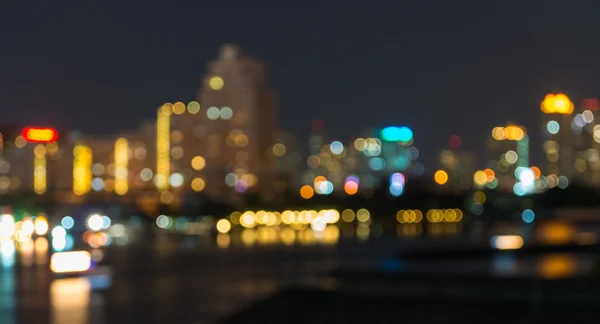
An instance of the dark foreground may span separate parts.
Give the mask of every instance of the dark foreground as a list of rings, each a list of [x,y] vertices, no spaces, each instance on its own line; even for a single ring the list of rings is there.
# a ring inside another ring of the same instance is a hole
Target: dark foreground
[[[555,323],[596,318],[600,313],[596,306],[600,301],[600,282],[594,274],[596,249],[592,247],[582,251],[563,250],[559,253],[525,254],[504,253],[496,255],[459,258],[445,258],[397,254],[401,250],[412,251],[416,248],[463,246],[465,239],[401,239],[384,236],[363,241],[342,238],[336,244],[231,246],[223,249],[212,242],[186,238],[158,237],[126,246],[112,246],[104,250],[105,257],[92,276],[61,278],[52,274],[42,255],[30,266],[25,265],[23,257],[16,254],[14,266],[0,269],[0,323],[54,323],[58,324],[99,323],[321,323],[396,322],[405,321],[420,323]]]

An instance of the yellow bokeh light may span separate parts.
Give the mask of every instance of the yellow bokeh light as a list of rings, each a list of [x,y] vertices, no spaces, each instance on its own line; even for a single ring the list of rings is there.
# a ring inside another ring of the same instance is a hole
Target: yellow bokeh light
[[[201,156],[196,156],[192,159],[191,164],[192,168],[195,170],[202,170],[205,166],[205,159]]]
[[[280,157],[286,154],[286,147],[285,145],[281,143],[278,143],[274,145],[272,150],[274,155]]]
[[[486,184],[488,178],[485,172],[480,170],[476,172],[475,173],[473,179],[474,183],[479,186],[482,186]]]
[[[203,190],[205,187],[205,181],[201,178],[194,178],[191,183],[192,190],[196,191],[194,192],[199,192]]]
[[[156,166],[156,172],[155,185],[159,191],[165,191],[169,189],[169,183],[170,169],[171,165],[170,160],[171,131],[170,129],[171,125],[170,112],[168,115],[165,111],[166,103],[162,110],[158,115],[156,125],[156,147],[157,151]],[[172,111],[172,105],[170,105],[168,110]]]
[[[91,190],[92,172],[91,173],[92,161],[92,151],[89,147],[82,145],[77,145],[73,150],[74,161],[73,162],[73,192],[77,195],[81,195],[85,194]]]
[[[164,103],[159,110],[159,114],[167,116],[170,116],[173,112],[173,104],[169,103]]]
[[[570,114],[574,111],[574,106],[570,99],[564,94],[560,93],[555,95],[553,94],[548,94],[542,102],[541,105],[541,109],[544,113],[549,114]]]
[[[27,142],[24,138],[24,137],[20,135],[18,136],[17,136],[14,143],[17,148],[22,148],[26,146]]]
[[[507,126],[505,130],[506,130],[506,139],[508,140],[512,140],[519,141],[523,139],[525,135],[525,131],[523,127],[519,126]]]
[[[228,220],[224,219],[220,219],[216,224],[216,228],[218,231],[219,232],[224,234],[229,232],[231,229],[231,224]]]
[[[129,150],[129,146],[127,138],[120,138],[115,142],[114,151],[115,179],[115,190],[116,194],[121,195],[125,195],[128,190],[128,172]]]
[[[220,90],[223,88],[224,84],[224,82],[222,78],[218,76],[214,76],[210,78],[209,83],[210,88],[214,90]]]
[[[191,114],[197,114],[200,110],[200,104],[196,101],[192,101],[188,103],[187,108],[188,112]]]
[[[300,195],[305,199],[309,199],[313,197],[314,193],[313,187],[306,185],[300,188]]]
[[[341,217],[344,221],[349,223],[353,221],[355,218],[355,214],[353,210],[349,209],[345,209],[342,213]]]
[[[448,180],[448,175],[446,171],[442,170],[439,170],[435,172],[434,176],[434,180],[437,184],[442,185],[444,185]]]
[[[504,127],[495,127],[492,131],[492,137],[496,140],[505,140],[506,138],[506,131]]]
[[[46,192],[47,186],[47,178],[46,155],[46,147],[42,144],[37,144],[34,150],[34,181],[33,185],[34,187],[34,191],[38,194],[42,194]]]
[[[173,112],[178,115],[184,114],[186,110],[186,107],[184,103],[180,102],[176,102],[173,106]]]
[[[474,193],[473,197],[473,201],[479,204],[481,204],[485,203],[486,199],[486,197],[485,193],[481,191],[478,191]]]
[[[370,212],[366,209],[362,208],[358,210],[356,214],[356,217],[359,222],[368,222],[370,219]]]

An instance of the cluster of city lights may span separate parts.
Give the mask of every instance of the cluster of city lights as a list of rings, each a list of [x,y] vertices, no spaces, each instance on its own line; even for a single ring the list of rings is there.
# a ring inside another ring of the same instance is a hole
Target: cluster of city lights
[[[461,222],[463,218],[463,212],[459,209],[431,209],[426,212],[426,218],[429,223],[456,223]],[[416,224],[420,223],[423,219],[423,213],[419,210],[399,210],[396,215],[396,220],[401,224]]]

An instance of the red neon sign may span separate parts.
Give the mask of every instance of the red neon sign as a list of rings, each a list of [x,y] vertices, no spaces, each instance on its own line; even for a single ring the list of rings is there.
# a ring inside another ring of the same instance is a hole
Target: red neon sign
[[[38,143],[48,143],[55,142],[58,137],[58,132],[53,128],[44,128],[30,127],[26,127],[22,132],[22,136],[27,142]]]

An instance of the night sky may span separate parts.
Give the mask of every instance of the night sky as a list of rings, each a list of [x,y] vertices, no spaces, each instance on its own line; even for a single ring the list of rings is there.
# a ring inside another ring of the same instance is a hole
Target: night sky
[[[449,135],[460,134],[466,147],[482,153],[484,139],[494,127],[512,119],[528,127],[534,148],[539,149],[539,103],[547,92],[564,91],[577,103],[583,98],[600,96],[600,4],[595,1],[510,0],[504,1],[480,1],[417,0],[407,1],[320,1],[313,7],[301,7],[290,1],[265,2],[233,1],[195,1],[93,1],[7,0],[0,2],[0,121],[47,125],[100,133],[136,128],[141,120],[153,118],[157,107],[166,101],[193,101],[207,62],[216,57],[220,44],[230,42],[237,43],[248,53],[266,60],[270,70],[270,84],[279,94],[279,119],[281,127],[306,139],[312,119],[322,119],[333,139],[350,139],[366,126],[405,124],[414,128],[416,143],[430,168],[439,149],[446,147]]]

